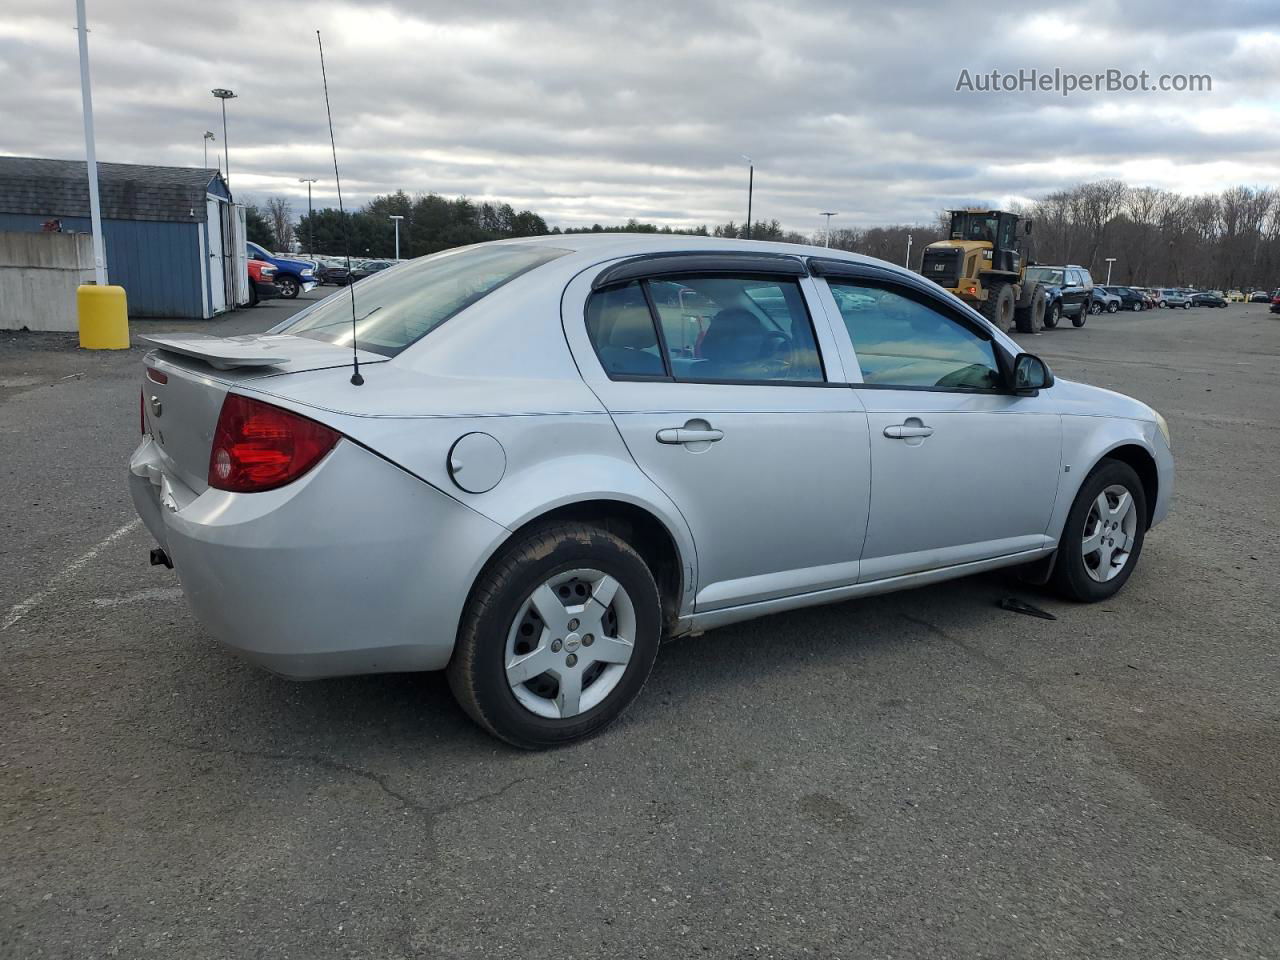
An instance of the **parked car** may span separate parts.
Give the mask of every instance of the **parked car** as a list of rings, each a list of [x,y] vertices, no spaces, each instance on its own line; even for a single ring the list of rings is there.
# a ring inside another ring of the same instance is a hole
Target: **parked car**
[[[1261,290],[1256,290],[1251,293],[1248,298],[1248,301],[1252,303],[1269,303],[1273,297],[1268,292]]]
[[[350,282],[350,275],[344,260],[333,258],[317,258],[316,276],[319,283],[343,286]]]
[[[260,300],[280,297],[280,291],[274,281],[276,270],[274,266],[263,261],[249,259],[247,263],[249,278],[249,306],[255,306]]]
[[[1143,292],[1149,301],[1152,308],[1164,308],[1165,304],[1162,292],[1157,288],[1147,288],[1143,287]]]
[[[1093,286],[1093,281],[1088,271],[1080,265],[1068,265],[1059,266],[1039,265],[1029,266],[1026,272],[1028,280],[1040,282],[1046,289],[1046,311],[1044,324],[1046,328],[1054,329],[1063,316],[1071,317],[1074,326],[1082,327],[1087,319]]]
[[[1104,287],[1095,286],[1091,293],[1090,314],[1115,313],[1120,309],[1121,303],[1120,297],[1107,291]]]
[[[1237,289],[1233,289],[1226,292],[1225,297],[1229,302],[1246,302],[1246,295],[1241,291]]]
[[[389,260],[372,259],[363,261],[358,265],[353,265],[351,276],[352,282],[361,280],[394,266],[397,261]]]
[[[1125,286],[1109,286],[1104,288],[1108,292],[1120,298],[1121,308],[1136,311],[1146,310],[1146,300],[1141,294],[1132,288]]]
[[[1280,313],[1280,290],[1273,292],[1270,309],[1270,312],[1275,313]]]
[[[257,260],[270,264],[276,268],[275,282],[280,291],[280,295],[288,299],[294,299],[302,292],[314,289],[318,283],[314,271],[314,264],[310,261],[270,253],[256,243],[247,242],[247,253],[250,260]]]
[[[1221,292],[1216,291],[1194,293],[1191,297],[1191,305],[1197,307],[1203,306],[1208,307],[1216,307],[1227,308],[1228,301]]]
[[[347,297],[322,301],[265,337],[147,335],[142,437],[129,465],[132,500],[158,544],[153,562],[172,562],[194,614],[217,639],[251,660],[292,678],[446,668],[453,693],[479,726],[519,747],[544,748],[586,737],[612,720],[640,693],[663,639],[777,612],[1012,566],[1077,601],[1103,601],[1119,592],[1139,561],[1146,532],[1168,515],[1175,473],[1166,421],[1147,405],[1107,390],[1055,378],[1047,364],[937,285],[898,266],[821,247],[676,236],[587,234],[479,244],[407,262],[362,283],[354,338]],[[650,287],[675,282],[715,307],[692,355],[664,348],[687,318]],[[835,305],[834,324],[813,323]]]
[[[1166,307],[1171,308],[1189,308],[1191,305],[1191,296],[1190,292],[1180,289],[1174,288],[1166,288],[1162,290],[1163,299]]]

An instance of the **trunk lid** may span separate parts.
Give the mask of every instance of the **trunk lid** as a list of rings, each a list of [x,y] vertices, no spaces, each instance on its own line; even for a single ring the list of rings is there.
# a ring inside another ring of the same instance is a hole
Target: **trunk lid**
[[[209,461],[215,428],[226,392],[238,384],[302,372],[351,366],[351,347],[287,335],[242,336],[225,338],[201,334],[147,335],[139,339],[157,348],[147,355],[142,382],[143,419],[156,444],[163,471],[198,494],[207,489]],[[360,365],[387,362],[387,357],[360,350]],[[336,368],[334,377],[348,376]]]

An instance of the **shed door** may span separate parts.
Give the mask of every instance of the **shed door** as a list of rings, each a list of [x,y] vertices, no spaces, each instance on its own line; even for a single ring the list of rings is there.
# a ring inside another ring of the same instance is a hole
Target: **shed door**
[[[223,233],[222,203],[210,198],[207,202],[207,216],[206,225],[208,241],[207,251],[209,284],[212,313],[217,314],[227,310],[226,276]]]

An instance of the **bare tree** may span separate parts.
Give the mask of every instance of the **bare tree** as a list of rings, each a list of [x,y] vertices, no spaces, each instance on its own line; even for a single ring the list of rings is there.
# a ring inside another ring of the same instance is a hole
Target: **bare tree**
[[[293,238],[293,221],[291,204],[287,197],[276,196],[268,199],[266,205],[266,214],[279,248],[288,250]]]

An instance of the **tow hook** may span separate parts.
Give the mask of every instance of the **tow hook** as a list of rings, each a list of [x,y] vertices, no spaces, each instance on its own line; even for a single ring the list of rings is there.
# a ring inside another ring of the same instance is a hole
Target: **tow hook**
[[[150,549],[150,564],[153,566],[163,566],[169,569],[173,569],[173,563],[164,549],[157,547]]]

